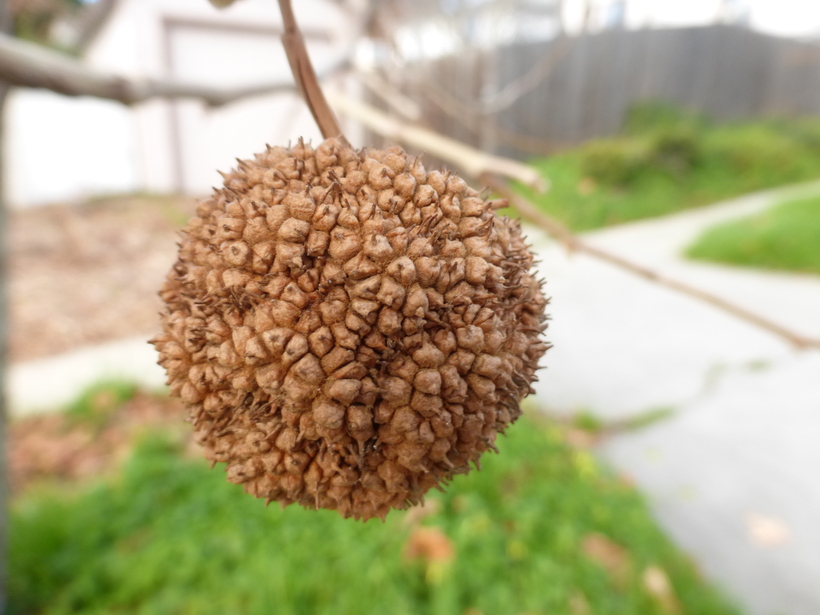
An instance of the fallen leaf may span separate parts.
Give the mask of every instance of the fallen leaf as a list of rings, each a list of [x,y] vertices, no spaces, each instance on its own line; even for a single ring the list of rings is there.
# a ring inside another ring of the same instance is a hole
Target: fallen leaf
[[[452,542],[438,527],[417,527],[412,532],[405,546],[405,558],[411,560],[419,559],[428,563],[433,562],[449,562],[454,558],[455,552]]]
[[[110,420],[101,428],[75,421],[64,413],[29,417],[11,422],[9,429],[8,459],[10,484],[13,492],[17,493],[38,480],[79,480],[101,475],[114,469],[132,450],[135,435],[150,426],[178,425],[185,412],[181,404],[174,400],[138,393],[135,397],[112,411]]]
[[[597,533],[589,533],[582,540],[582,550],[585,555],[603,567],[614,581],[620,585],[624,584],[628,581],[629,573],[629,555],[626,549],[603,534]]]
[[[791,536],[791,531],[787,524],[779,519],[771,517],[767,517],[758,513],[751,512],[746,515],[746,520],[748,535],[751,542],[758,546],[770,548],[780,546],[788,542]]]
[[[570,428],[566,430],[565,438],[568,444],[573,447],[587,449],[592,447],[597,444],[600,439],[598,435],[594,432],[580,429]]]
[[[681,612],[681,606],[668,577],[664,570],[657,566],[651,565],[644,570],[643,577],[643,581],[644,587],[649,595],[653,597],[660,605],[663,611],[671,615],[675,615]]]

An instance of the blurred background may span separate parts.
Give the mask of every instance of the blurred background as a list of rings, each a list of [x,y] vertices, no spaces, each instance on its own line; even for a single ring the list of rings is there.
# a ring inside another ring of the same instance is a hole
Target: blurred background
[[[342,520],[333,512],[266,508],[206,466],[191,442],[182,408],[164,393],[164,376],[147,341],[158,330],[159,288],[176,255],[177,232],[230,167],[265,147],[321,138],[306,107],[292,89],[276,1],[238,0],[222,10],[205,0],[8,0],[10,34],[0,41],[0,75],[17,51],[36,64],[40,53],[60,54],[67,69],[117,75],[133,85],[176,84],[195,95],[171,99],[156,96],[130,105],[103,97],[67,96],[55,81],[10,89],[3,102],[2,197],[6,210],[8,333],[9,608],[11,613],[221,613],[694,614],[813,615],[820,612],[820,352],[797,351],[779,336],[588,255],[571,253],[539,229],[524,223],[551,301],[548,354],[523,421],[498,440],[501,452],[416,509],[367,524]],[[820,5],[798,0],[303,0],[294,7],[316,68],[328,92],[367,104],[369,109],[534,167],[550,185],[545,193],[516,185],[542,212],[563,223],[590,245],[724,298],[809,338],[820,339]],[[344,132],[354,146],[385,146],[388,140],[339,106]],[[246,93],[218,106],[195,94],[210,88]],[[446,162],[424,154],[428,170]]]

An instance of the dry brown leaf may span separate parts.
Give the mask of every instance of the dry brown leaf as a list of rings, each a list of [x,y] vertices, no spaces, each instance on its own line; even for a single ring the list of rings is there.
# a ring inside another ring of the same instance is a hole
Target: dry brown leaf
[[[148,426],[181,424],[184,414],[183,406],[174,400],[155,397],[140,393],[115,411],[103,427],[77,422],[62,414],[30,417],[12,422],[9,428],[8,454],[10,483],[13,492],[19,492],[32,483],[41,480],[71,481],[93,477],[111,471],[130,453],[134,440],[134,436]]]
[[[751,512],[746,515],[746,520],[748,535],[751,542],[757,546],[770,548],[780,546],[788,542],[791,536],[791,531],[788,525],[782,520],[772,517],[768,517],[755,512]]]
[[[585,430],[573,428],[568,428],[565,433],[565,440],[571,447],[586,449],[593,447],[600,439],[597,433]]]
[[[193,198],[122,196],[86,204],[41,207],[9,212],[9,338],[11,362],[26,361],[68,351],[82,346],[141,335],[147,340],[159,327],[157,314],[163,307],[157,291],[175,258],[178,226],[193,213],[196,204]]]
[[[417,527],[411,534],[405,546],[405,557],[409,560],[422,560],[427,563],[436,562],[449,562],[455,557],[455,550],[451,540],[445,535],[441,529],[434,527]]]
[[[669,579],[667,575],[663,569],[657,566],[651,565],[645,569],[642,577],[644,587],[648,594],[656,600],[660,605],[664,612],[673,615],[679,614],[682,610],[680,604]]]
[[[623,585],[628,581],[630,570],[629,554],[625,548],[601,533],[589,533],[582,539],[582,550],[585,555],[603,567],[616,584]]]

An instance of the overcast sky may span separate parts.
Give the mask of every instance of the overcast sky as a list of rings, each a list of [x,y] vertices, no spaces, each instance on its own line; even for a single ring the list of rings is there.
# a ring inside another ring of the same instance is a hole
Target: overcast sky
[[[630,27],[640,27],[648,25],[663,26],[673,26],[712,23],[723,13],[727,17],[748,14],[748,22],[753,28],[773,34],[788,36],[820,36],[820,0],[626,0],[626,24]],[[565,0],[565,19],[570,27],[579,23],[587,0]],[[591,0],[592,5],[598,7],[601,18],[605,19],[609,13],[617,11],[618,0]]]

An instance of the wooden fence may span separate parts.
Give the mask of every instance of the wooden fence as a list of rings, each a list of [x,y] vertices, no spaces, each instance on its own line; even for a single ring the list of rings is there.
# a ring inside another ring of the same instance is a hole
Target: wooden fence
[[[621,128],[626,111],[635,103],[649,100],[664,101],[722,120],[766,116],[820,114],[820,44],[773,37],[729,25],[673,29],[610,30],[578,37],[560,37],[552,41],[512,45],[489,52],[474,51],[413,67],[392,78],[396,86],[423,106],[425,123],[440,131],[490,151],[521,158],[548,153],[590,138],[615,133]]]

